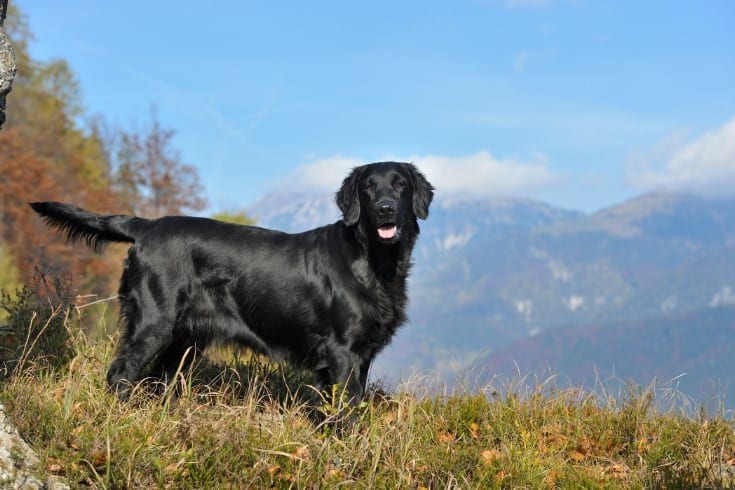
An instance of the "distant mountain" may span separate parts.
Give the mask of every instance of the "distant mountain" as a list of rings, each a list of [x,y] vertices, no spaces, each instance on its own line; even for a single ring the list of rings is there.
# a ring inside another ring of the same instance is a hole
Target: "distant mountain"
[[[438,196],[428,220],[421,223],[421,233],[414,256],[415,265],[410,282],[409,325],[400,330],[393,343],[378,357],[374,374],[394,380],[415,371],[448,374],[459,371],[476,361],[562,328],[566,332],[591,332],[590,325],[639,324],[640,328],[703,311],[735,305],[735,199],[711,200],[688,195],[656,193],[639,197],[589,215],[529,200],[515,199],[447,201]],[[332,196],[309,197],[271,194],[250,209],[262,225],[292,231],[300,231],[340,219]],[[683,326],[677,338],[684,342],[698,333],[693,329],[687,333]]]
[[[550,328],[588,324],[597,321],[621,321],[661,315],[676,315],[733,300],[726,292],[735,289],[735,201],[708,201],[685,196],[648,196],[593,215],[561,220],[497,235],[480,236],[433,265],[431,271],[423,270],[414,283],[412,318],[415,323],[427,327],[430,337],[461,361],[470,353],[503,348],[511,343]],[[415,329],[416,334],[426,339],[427,333]],[[424,365],[429,366],[434,362],[427,359]]]
[[[417,267],[436,261],[438,255],[450,257],[457,251],[472,243],[481,243],[489,239],[529,228],[580,218],[584,215],[580,212],[565,210],[527,199],[488,199],[472,201],[452,200],[435,202],[430,211],[430,219],[421,222],[421,236],[414,255]],[[255,217],[259,225],[290,232],[299,232],[334,222],[342,217],[332,195],[322,195],[314,196],[273,192],[267,195],[248,209],[248,214]]]
[[[720,243],[724,240],[735,240],[735,199],[705,199],[691,195],[668,193],[650,193],[596,213],[587,221],[592,227],[596,226],[609,233],[624,236],[646,235],[665,238],[690,240],[690,246],[696,247],[710,243]]]
[[[255,218],[258,225],[289,232],[300,232],[337,221],[340,217],[340,213],[335,203],[333,195],[317,195],[317,196],[292,193],[272,192],[247,209],[249,215]]]
[[[430,273],[436,273],[436,266],[440,266],[455,257],[459,253],[495,239],[534,228],[555,223],[578,219],[584,216],[581,212],[565,210],[527,199],[515,199],[506,198],[469,201],[438,201],[431,209],[430,217],[421,224],[421,235],[414,257],[418,269],[422,269],[428,264],[431,268]]]

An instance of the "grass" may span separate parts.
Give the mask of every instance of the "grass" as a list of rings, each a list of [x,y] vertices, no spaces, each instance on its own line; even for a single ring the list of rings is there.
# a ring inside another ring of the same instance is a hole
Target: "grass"
[[[0,398],[13,422],[41,458],[40,472],[63,476],[73,488],[331,488],[341,486],[353,488],[719,488],[735,486],[735,423],[724,415],[685,415],[679,408],[656,409],[661,393],[654,387],[630,387],[622,397],[574,388],[554,388],[544,383],[532,389],[521,388],[521,383],[439,395],[422,389],[419,382],[407,383],[390,393],[374,387],[355,424],[337,432],[329,422],[315,423],[308,416],[304,400],[314,396],[308,388],[298,387],[309,379],[302,373],[255,358],[241,359],[218,352],[179,377],[179,400],[152,395],[145,385],[138,386],[131,401],[122,404],[104,387],[104,371],[114,352],[114,338],[87,336],[79,325],[93,323],[88,313],[63,314],[74,354],[70,362],[61,365],[28,356],[14,364],[14,371],[0,386]],[[332,407],[323,408],[327,415],[339,413]]]

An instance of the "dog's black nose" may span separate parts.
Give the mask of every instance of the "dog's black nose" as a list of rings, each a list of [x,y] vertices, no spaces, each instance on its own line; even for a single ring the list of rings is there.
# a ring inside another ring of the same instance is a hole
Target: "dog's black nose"
[[[395,213],[395,208],[393,204],[394,203],[387,202],[383,201],[385,202],[378,202],[377,205],[379,215],[383,216],[387,216],[391,215]]]

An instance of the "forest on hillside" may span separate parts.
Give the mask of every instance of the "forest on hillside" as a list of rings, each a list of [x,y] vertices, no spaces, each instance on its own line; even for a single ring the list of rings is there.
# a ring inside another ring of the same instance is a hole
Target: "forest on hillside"
[[[147,121],[142,128],[130,128],[121,123],[108,121],[104,116],[85,106],[79,81],[66,61],[62,59],[43,61],[31,57],[30,48],[34,38],[27,16],[11,4],[5,24],[5,29],[15,48],[18,68],[12,91],[7,99],[7,120],[0,131],[0,290],[13,291],[31,282],[40,275],[67,278],[76,293],[108,295],[115,290],[124,249],[113,248],[103,255],[95,254],[83,247],[70,247],[64,243],[64,237],[49,230],[27,204],[34,201],[62,201],[102,213],[117,214],[134,214],[150,217],[198,212],[206,208],[206,198],[195,167],[184,162],[174,146],[175,131],[159,122],[153,103],[149,113],[140,118]]]

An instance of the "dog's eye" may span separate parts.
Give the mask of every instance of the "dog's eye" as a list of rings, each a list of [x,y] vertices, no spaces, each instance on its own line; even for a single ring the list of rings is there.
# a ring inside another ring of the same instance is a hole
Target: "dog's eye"
[[[396,180],[394,184],[394,188],[398,190],[399,190],[403,189],[406,185],[405,181],[401,180]]]
[[[376,187],[374,182],[365,182],[363,186],[365,191],[367,192],[371,192],[375,190],[375,186]]]

